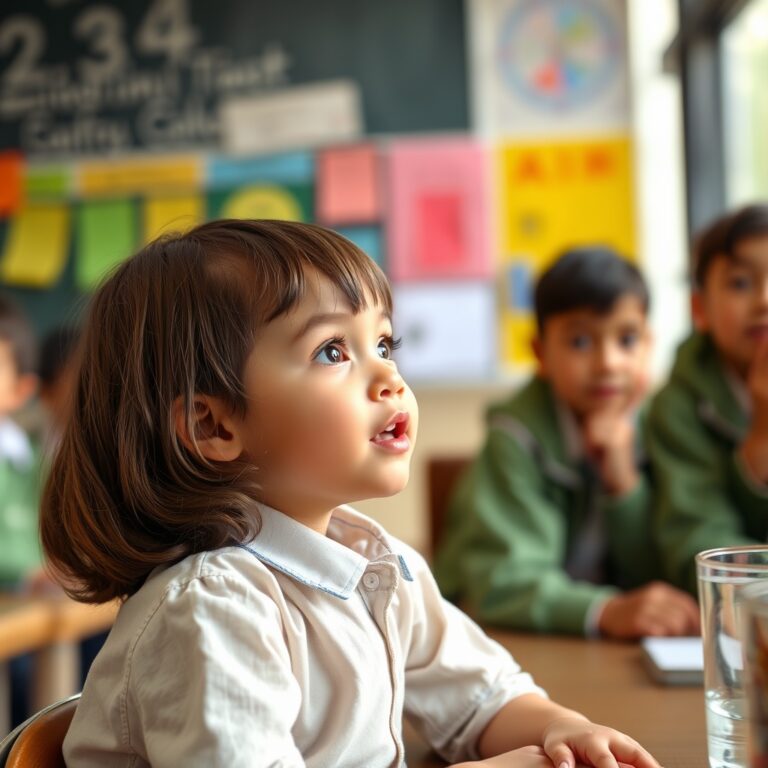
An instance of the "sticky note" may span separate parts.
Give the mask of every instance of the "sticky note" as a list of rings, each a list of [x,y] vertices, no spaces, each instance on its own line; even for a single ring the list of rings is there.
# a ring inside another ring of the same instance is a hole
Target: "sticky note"
[[[183,232],[195,226],[203,221],[205,217],[205,201],[200,194],[178,197],[160,197],[146,199],[144,207],[144,241],[147,242],[166,232]]]
[[[127,199],[111,201],[95,201],[83,203],[79,208],[77,218],[76,252],[76,282],[82,290],[91,290],[116,265],[131,255],[136,245],[137,236],[136,205],[134,201]]]
[[[202,159],[190,157],[191,158],[162,158],[143,160],[84,163],[79,169],[79,191],[84,197],[142,194],[155,194],[161,191],[174,192],[186,191],[199,188],[202,184],[203,170]]]
[[[6,216],[14,213],[21,207],[22,199],[22,157],[20,153],[15,151],[2,151],[0,155],[0,216]]]
[[[70,196],[72,188],[72,173],[70,167],[62,166],[27,166],[25,176],[26,198],[33,200],[40,200],[63,199]]]
[[[211,157],[207,160],[205,184],[209,188],[231,187],[259,182],[264,183],[306,183],[314,180],[315,170],[314,155],[309,152],[291,152],[265,156]]]
[[[327,225],[371,223],[379,219],[381,206],[377,151],[372,145],[328,149],[319,153],[318,158],[317,189],[317,216],[319,221]]]
[[[69,248],[70,226],[70,212],[68,207],[63,205],[35,205],[24,206],[13,218],[6,241],[2,262],[0,266],[0,278],[8,284],[38,288],[46,288],[57,282],[66,263]]]

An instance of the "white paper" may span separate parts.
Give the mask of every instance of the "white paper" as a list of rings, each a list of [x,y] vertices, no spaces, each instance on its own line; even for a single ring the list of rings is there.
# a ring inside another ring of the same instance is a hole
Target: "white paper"
[[[658,668],[665,671],[703,671],[703,649],[701,637],[647,637],[642,639],[642,644]]]
[[[399,368],[407,382],[456,383],[472,380],[486,380],[492,374],[496,358],[496,314],[493,283],[484,281],[436,283],[412,283],[396,285],[394,291],[394,333],[402,337],[402,347],[395,354]]]
[[[363,134],[363,123],[360,90],[358,84],[350,80],[335,80],[271,91],[259,96],[231,98],[222,102],[220,113],[224,149],[231,152],[265,153],[318,146],[357,139]]]

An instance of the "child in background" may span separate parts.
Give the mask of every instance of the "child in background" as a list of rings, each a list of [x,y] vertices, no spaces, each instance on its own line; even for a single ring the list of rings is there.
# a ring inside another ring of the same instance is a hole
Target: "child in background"
[[[35,372],[37,363],[37,346],[34,334],[22,310],[7,296],[0,295],[0,589],[17,589],[42,566],[38,532],[38,512],[41,478],[40,474],[39,451],[21,427],[16,424],[13,418],[27,403],[36,391],[38,379]]]
[[[658,484],[658,534],[669,579],[696,593],[695,553],[706,549],[732,545],[764,543],[768,535],[768,204],[747,206],[712,223],[699,237],[694,254],[694,286],[692,302],[695,331],[679,348],[669,381],[653,400],[649,415],[649,450]]]
[[[650,635],[683,635],[698,631],[698,608],[690,596],[654,579],[659,569],[651,531],[651,490],[641,462],[642,447],[635,414],[646,388],[650,338],[647,322],[649,295],[640,271],[608,249],[594,247],[569,250],[541,275],[535,290],[537,373],[522,390],[489,411],[487,443],[460,482],[450,507],[446,533],[436,559],[436,578],[447,598],[463,598],[476,616],[489,623],[523,629],[628,638]]]
[[[14,421],[14,417],[28,402],[37,389],[37,343],[31,327],[24,313],[9,297],[0,294],[0,591],[16,591],[32,589],[43,573],[38,532],[38,512],[41,482],[39,450],[23,429]],[[25,655],[11,660],[9,667],[11,694],[11,722],[15,726],[29,715],[29,692],[32,669],[31,655]]]
[[[616,760],[641,768],[659,765],[631,739],[550,702],[504,651],[440,596],[423,558],[344,502],[397,493],[407,481],[417,422],[417,406],[392,359],[391,294],[385,279],[372,260],[341,236],[313,225],[286,222],[219,221],[152,243],[120,267],[95,295],[87,324],[72,414],[51,471],[41,511],[44,548],[73,596],[90,601],[125,600],[105,646],[93,666],[63,749],[68,766],[296,766],[350,768],[404,765],[401,725],[404,711],[439,752],[453,761],[507,754],[479,765],[574,768],[576,762],[616,768]]]
[[[47,419],[44,449],[46,454],[51,456],[57,447],[71,408],[71,400],[77,371],[76,350],[79,334],[78,328],[70,326],[60,326],[55,328],[46,335],[41,343],[39,372],[40,384],[39,398],[45,409]]]

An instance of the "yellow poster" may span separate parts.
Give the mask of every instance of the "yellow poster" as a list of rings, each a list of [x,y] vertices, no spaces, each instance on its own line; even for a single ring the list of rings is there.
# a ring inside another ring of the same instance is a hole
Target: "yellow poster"
[[[144,241],[147,242],[166,232],[185,232],[205,220],[205,200],[202,194],[178,197],[164,197],[150,198],[145,201],[144,216]]]
[[[507,143],[498,149],[499,221],[505,299],[502,309],[502,359],[505,365],[516,367],[531,364],[530,341],[534,329],[531,317],[531,290],[537,276],[563,249],[577,245],[598,244],[611,247],[632,260],[636,255],[636,239],[631,142],[628,136],[591,139]]]
[[[135,159],[130,161],[98,162],[83,163],[79,172],[79,191],[84,197],[140,195],[162,192],[187,191],[202,187],[203,173],[202,159],[195,157],[182,157],[165,159]]]
[[[68,205],[30,205],[20,210],[11,223],[0,268],[0,279],[7,284],[37,288],[47,288],[56,283],[60,277],[66,263],[69,251],[71,214]]]

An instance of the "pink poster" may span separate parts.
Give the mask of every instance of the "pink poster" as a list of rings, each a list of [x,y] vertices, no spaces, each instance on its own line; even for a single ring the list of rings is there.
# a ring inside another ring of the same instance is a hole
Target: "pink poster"
[[[476,278],[491,277],[493,270],[490,248],[490,223],[488,219],[486,157],[483,148],[471,139],[402,140],[392,144],[389,153],[389,214],[388,219],[389,271],[393,280],[402,281],[442,278]]]
[[[376,149],[371,145],[359,145],[324,150],[317,154],[317,218],[322,224],[335,225],[369,224],[378,221],[381,211],[378,159]]]

